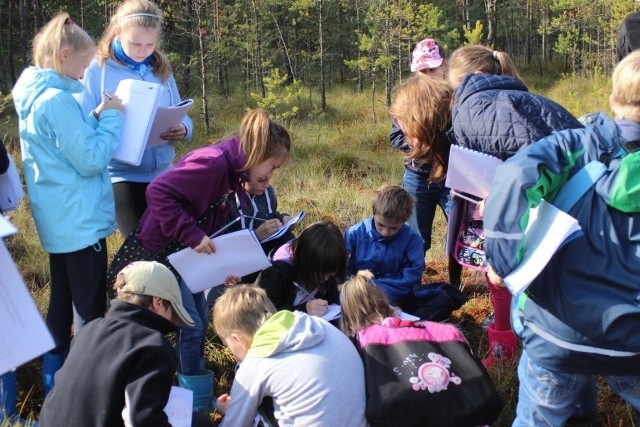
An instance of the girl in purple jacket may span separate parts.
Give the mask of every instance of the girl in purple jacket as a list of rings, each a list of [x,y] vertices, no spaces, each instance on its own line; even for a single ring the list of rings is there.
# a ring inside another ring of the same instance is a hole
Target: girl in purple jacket
[[[287,130],[271,118],[264,109],[256,109],[245,114],[240,126],[239,133],[188,153],[175,167],[159,176],[151,182],[146,191],[148,207],[141,220],[138,237],[147,250],[154,251],[172,239],[176,240],[200,253],[215,254],[216,248],[209,236],[225,224],[231,202],[235,202],[235,192],[242,199],[246,193],[242,190],[244,183],[253,178],[268,184],[275,171],[289,160],[290,138]],[[194,327],[181,327],[178,333],[177,348],[179,357],[178,372],[183,379],[201,374],[204,357],[204,342],[207,324],[207,308],[203,292],[192,294],[183,281],[179,280],[183,303],[195,323]]]

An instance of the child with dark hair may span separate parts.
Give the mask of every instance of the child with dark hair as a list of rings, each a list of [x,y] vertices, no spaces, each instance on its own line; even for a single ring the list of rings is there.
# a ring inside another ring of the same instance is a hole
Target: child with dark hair
[[[345,280],[347,257],[347,253],[342,233],[335,224],[326,221],[312,224],[305,228],[297,238],[279,248],[274,255],[272,266],[262,271],[256,281],[259,286],[265,289],[270,299],[278,310],[299,310],[319,317],[326,313],[328,304],[335,304],[339,302],[338,284]]]
[[[421,239],[418,233],[405,223],[411,213],[414,203],[410,194],[400,186],[389,185],[383,187],[376,192],[372,205],[373,216],[349,228],[345,234],[345,239],[349,258],[347,273],[353,275],[360,270],[369,270],[375,275],[374,282],[381,287],[388,299],[406,312],[422,319],[440,321],[448,319],[452,311],[461,305],[455,303],[442,286],[422,285],[422,273],[424,269],[424,259]]]

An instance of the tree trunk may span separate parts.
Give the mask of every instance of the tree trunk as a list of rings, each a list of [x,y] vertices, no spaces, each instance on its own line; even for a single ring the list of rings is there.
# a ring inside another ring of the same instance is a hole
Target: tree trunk
[[[321,111],[324,112],[326,111],[326,102],[325,79],[324,50],[323,22],[323,0],[316,0],[317,4],[318,14],[318,29],[320,65],[320,81],[321,103]]]
[[[487,37],[486,46],[493,48],[495,45],[496,32],[497,14],[497,0],[484,0],[487,20]]]
[[[205,31],[204,25],[205,20],[203,17],[204,9],[200,3],[194,9],[196,17],[196,22],[198,29],[197,37],[198,43],[198,53],[200,65],[201,80],[202,111],[203,109],[203,120],[205,135],[209,134],[210,127],[209,118],[209,112],[207,96],[208,91],[207,84],[207,72],[204,37]]]

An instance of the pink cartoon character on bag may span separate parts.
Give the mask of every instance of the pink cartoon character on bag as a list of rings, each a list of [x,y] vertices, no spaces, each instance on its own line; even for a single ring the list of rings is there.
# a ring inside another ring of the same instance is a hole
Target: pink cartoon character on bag
[[[413,390],[417,391],[426,389],[431,393],[435,393],[447,389],[449,383],[460,385],[462,381],[461,378],[450,372],[451,360],[436,353],[429,353],[428,358],[432,361],[422,364],[418,369],[418,376],[410,378]]]

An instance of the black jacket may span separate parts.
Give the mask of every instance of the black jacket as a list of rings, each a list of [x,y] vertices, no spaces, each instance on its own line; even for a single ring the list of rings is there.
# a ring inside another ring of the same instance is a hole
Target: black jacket
[[[293,265],[286,261],[279,260],[273,262],[272,266],[267,268],[261,272],[255,283],[264,289],[277,310],[288,310],[292,311],[296,310],[306,312],[306,303],[294,306],[295,297],[299,288],[294,284],[295,278],[295,273]],[[317,299],[322,299],[327,300],[329,304],[339,304],[339,294],[337,286],[337,280],[332,278],[320,285],[314,296]]]
[[[167,403],[177,363],[174,349],[164,335],[177,329],[173,323],[146,308],[114,299],[105,318],[96,319],[80,329],[73,339],[69,354],[63,366],[55,376],[55,386],[45,399],[40,415],[39,423],[41,427],[77,426],[90,427],[108,427],[125,426],[123,416],[130,417],[129,425],[154,427],[170,425],[163,409]],[[125,395],[127,407],[125,411]]]

